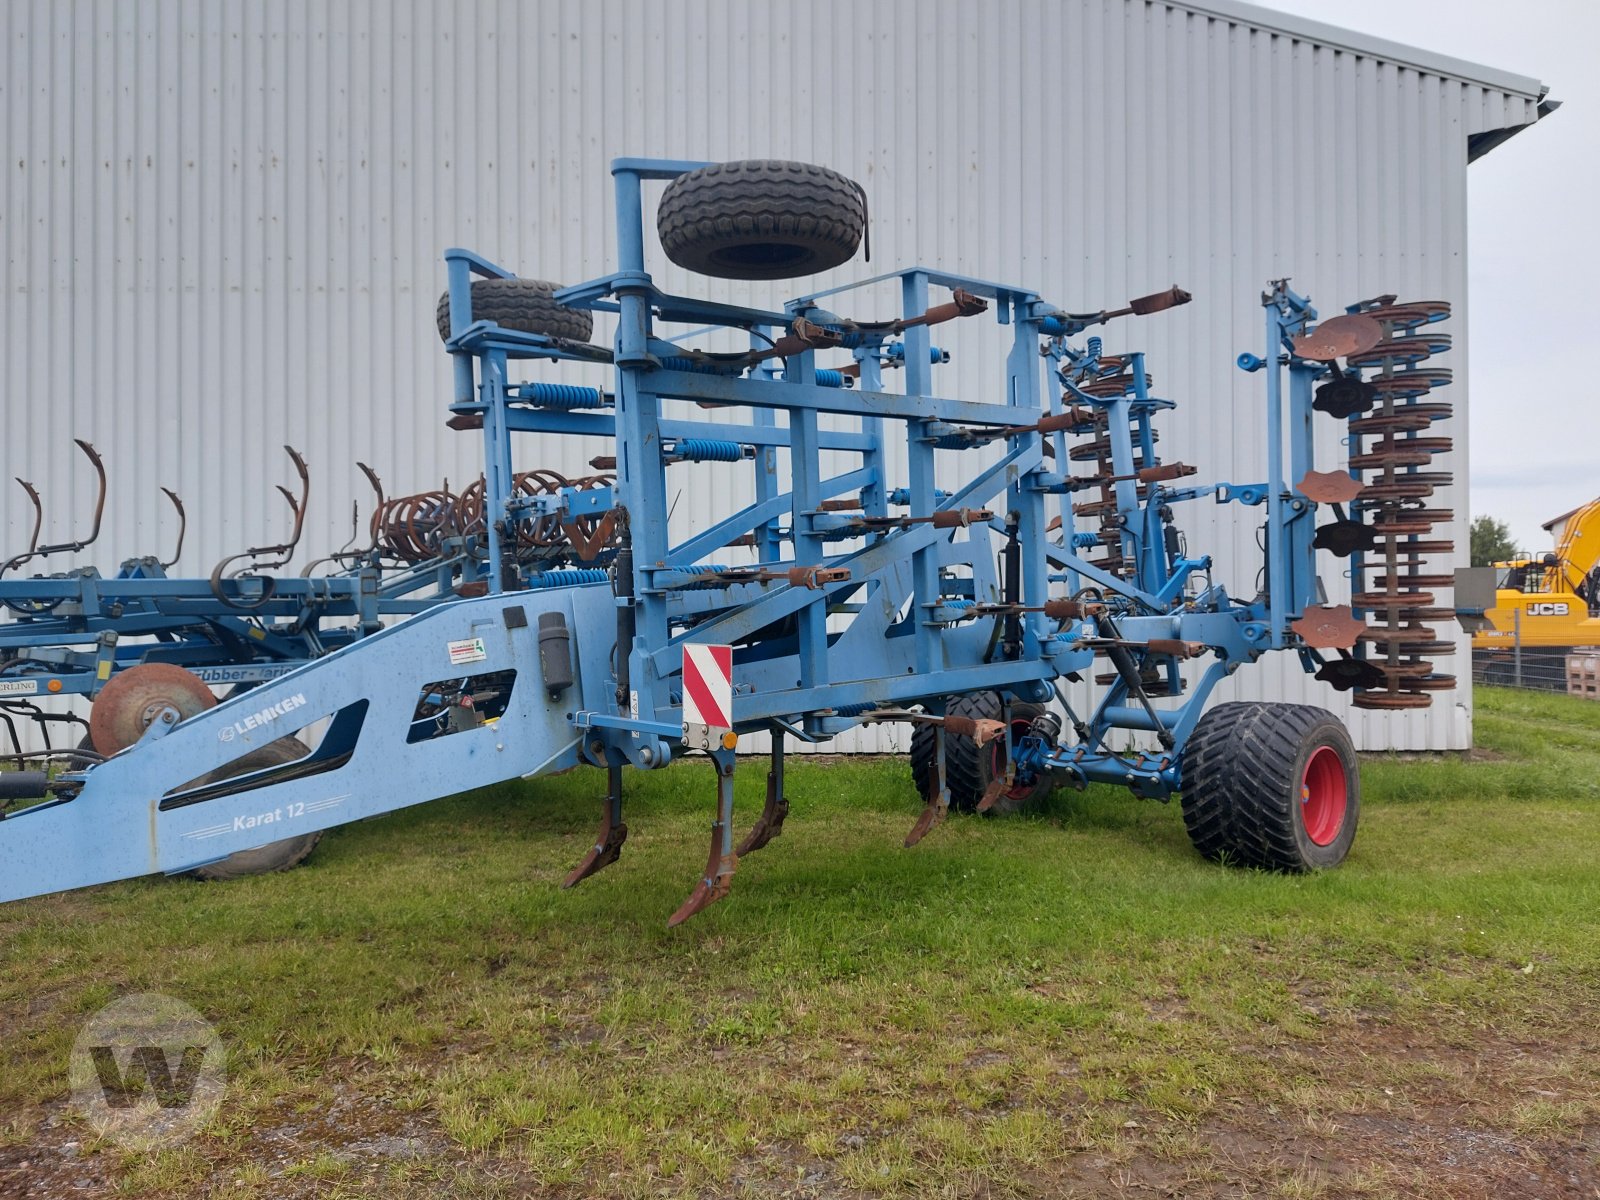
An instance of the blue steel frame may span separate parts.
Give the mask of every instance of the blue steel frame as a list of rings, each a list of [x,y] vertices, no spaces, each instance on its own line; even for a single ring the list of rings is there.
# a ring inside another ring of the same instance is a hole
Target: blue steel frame
[[[1292,340],[1317,314],[1282,282],[1264,297],[1266,354],[1239,363],[1266,376],[1267,471],[1263,482],[1186,487],[1134,482],[1135,461],[1154,462],[1151,416],[1169,403],[1150,395],[1143,355],[1132,355],[1131,387],[1110,397],[1080,386],[1100,373],[1100,340],[1071,341],[1105,316],[1072,317],[1027,288],[914,267],[761,310],[671,295],[657,288],[645,262],[643,183],[671,179],[705,163],[626,158],[613,162],[619,269],[556,294],[561,303],[617,316],[612,351],[472,319],[471,279],[512,273],[465,249],[446,250],[455,414],[482,418],[489,538],[488,596],[444,602],[186,721],[157,720],[140,743],[102,765],[65,778],[56,799],[0,822],[0,900],[140,873],[189,869],[245,847],[500,780],[588,763],[609,770],[608,822],[620,820],[621,767],[660,768],[682,750],[681,654],[687,642],[734,645],[734,728],[822,741],[865,721],[906,718],[915,704],[936,720],[948,695],[992,690],[1011,700],[1045,701],[1108,652],[1127,660],[1070,747],[1030,735],[1007,747],[1019,772],[1048,771],[1164,797],[1181,786],[1182,750],[1217,682],[1268,651],[1296,648],[1309,671],[1319,660],[1290,629],[1317,597],[1312,548],[1315,506],[1293,486],[1314,463],[1311,383],[1323,368],[1293,357]],[[575,681],[569,688],[521,685],[497,724],[407,746],[416,687],[440,676],[440,647],[478,643],[488,669],[551,678],[531,632],[547,614],[570,629]],[[553,505],[574,516],[609,510],[624,534],[610,584],[524,591],[500,544]],[[1112,448],[1127,578],[1093,565],[1074,520],[1064,432],[1038,428],[1072,404],[1104,413]],[[933,388],[938,352],[923,318],[937,289],[981,298],[1012,335],[996,402],[949,398]],[[1209,579],[1210,558],[1190,558],[1165,534],[1172,504],[1203,497],[1265,509],[1265,594],[1243,602]],[[616,487],[523,502],[513,498],[513,435],[526,432],[612,436],[616,447]],[[684,461],[754,471],[754,502],[708,527],[674,535],[666,473]],[[287,706],[332,724],[308,760],[197,790],[192,781],[295,725],[247,722]],[[715,747],[718,817],[702,891],[713,891],[732,869],[732,747]],[[515,380],[522,361],[610,365],[611,393]],[[900,322],[852,323],[821,307],[886,281],[899,284]],[[937,457],[989,447],[993,459],[949,493],[937,488]],[[730,331],[759,352],[788,337],[782,358],[709,354],[689,345],[708,329]],[[1146,671],[1166,676],[1179,698],[1159,708],[1137,686]],[[671,413],[672,401],[749,410],[741,421]],[[1055,584],[1089,605],[1080,616],[1046,617]],[[1108,741],[1113,730],[1148,731],[1157,746],[1117,751]],[[858,384],[815,360],[831,346],[849,354]],[[908,477],[888,479],[888,445],[903,436]],[[742,538],[756,561],[731,568],[713,559]],[[1181,692],[1179,662],[1193,654],[1212,657]],[[849,470],[825,474],[823,451],[860,457]],[[943,729],[936,726],[936,791],[943,811]],[[899,390],[885,387],[885,368],[902,371]],[[279,815],[267,825],[238,825],[265,812]]]

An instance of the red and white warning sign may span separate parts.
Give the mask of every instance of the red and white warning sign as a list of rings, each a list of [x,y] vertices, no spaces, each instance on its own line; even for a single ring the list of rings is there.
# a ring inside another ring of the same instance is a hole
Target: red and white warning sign
[[[696,724],[715,730],[727,730],[732,728],[732,646],[723,645],[685,644],[683,661],[683,719],[686,726]]]

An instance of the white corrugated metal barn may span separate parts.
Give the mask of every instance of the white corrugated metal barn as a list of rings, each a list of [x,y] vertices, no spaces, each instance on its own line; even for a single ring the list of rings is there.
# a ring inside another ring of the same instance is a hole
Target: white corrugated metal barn
[[[1159,392],[1180,404],[1160,422],[1165,454],[1198,466],[1200,480],[1260,478],[1264,457],[1259,382],[1233,366],[1238,351],[1260,349],[1262,284],[1287,274],[1328,313],[1381,292],[1452,301],[1456,412],[1468,402],[1466,203],[1469,161],[1541,115],[1539,82],[1224,0],[910,0],[846,3],[453,0],[15,3],[0,5],[0,128],[4,132],[0,379],[6,409],[0,468],[42,486],[51,541],[85,524],[92,482],[71,441],[87,437],[106,454],[113,484],[104,535],[85,559],[111,571],[122,557],[170,550],[175,526],[158,486],[177,489],[192,515],[180,571],[204,575],[221,555],[279,537],[288,516],[271,485],[288,477],[282,443],[301,447],[312,465],[315,492],[301,563],[346,541],[352,500],[368,498],[354,462],[369,461],[397,492],[476,476],[479,439],[444,429],[450,372],[433,326],[445,245],[465,245],[529,275],[573,283],[613,266],[609,159],[621,155],[794,158],[830,165],[863,182],[870,194],[873,259],[794,286],[726,283],[685,275],[652,249],[658,280],[672,290],[758,302],[914,262],[1030,285],[1069,310],[1088,311],[1178,283],[1195,294],[1189,307],[1106,330],[1108,350],[1147,349]],[[1460,748],[1470,744],[1470,693],[1464,686],[1419,714],[1346,713],[1361,747]],[[1253,519],[1207,501],[1180,514],[1191,547],[1217,556],[1217,578],[1249,595],[1259,562]],[[978,399],[997,374],[985,331],[962,327],[936,339],[954,352],[939,391]],[[1237,678],[1224,694],[1343,704],[1280,657]],[[744,498],[711,476],[681,496],[681,516],[705,523]],[[519,464],[577,472],[600,447],[528,440]],[[1455,540],[1466,548],[1466,422],[1442,428],[1453,435]],[[13,484],[3,494],[6,548],[25,544],[32,514]],[[891,749],[905,736],[886,729],[860,732],[844,748]],[[1348,595],[1347,580],[1325,579],[1334,602]]]

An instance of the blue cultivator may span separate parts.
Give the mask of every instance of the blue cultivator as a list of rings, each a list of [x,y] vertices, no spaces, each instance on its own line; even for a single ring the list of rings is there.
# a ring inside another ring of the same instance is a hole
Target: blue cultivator
[[[915,779],[925,803],[905,842],[926,837],[950,808],[1014,808],[1056,783],[1115,783],[1152,798],[1182,794],[1187,827],[1202,854],[1270,869],[1305,870],[1341,862],[1354,836],[1359,804],[1356,757],[1341,724],[1317,707],[1206,703],[1218,682],[1272,650],[1289,650],[1335,686],[1382,690],[1408,677],[1365,661],[1351,609],[1323,607],[1314,563],[1317,507],[1354,502],[1365,486],[1350,474],[1313,470],[1318,384],[1360,385],[1359,357],[1397,334],[1380,303],[1326,322],[1282,281],[1264,295],[1265,353],[1239,364],[1264,376],[1267,461],[1260,480],[1189,486],[1190,466],[1159,461],[1154,418],[1172,402],[1155,397],[1142,353],[1107,354],[1093,327],[1189,302],[1177,287],[1112,311],[1068,314],[1028,288],[915,267],[764,310],[666,294],[647,271],[642,185],[667,180],[657,217],[663,251],[681,266],[723,278],[789,278],[830,268],[854,255],[865,225],[865,198],[852,182],[819,167],[769,162],[718,164],[629,159],[615,161],[619,269],[567,289],[524,278],[465,250],[450,250],[439,324],[456,371],[450,426],[481,431],[484,447],[478,584],[376,632],[353,606],[362,635],[214,706],[175,679],[138,681],[110,697],[107,744],[133,743],[103,762],[53,777],[14,772],[9,793],[50,796],[0,822],[0,900],[153,872],[203,871],[253,848],[496,781],[588,765],[608,773],[600,830],[569,887],[617,860],[624,846],[623,768],[654,769],[699,752],[715,767],[715,817],[705,869],[672,924],[726,895],[737,862],[783,830],[783,735],[818,743],[866,722],[911,722]],[[1210,579],[1210,557],[1190,554],[1174,519],[1179,503],[1203,499],[1253,510],[1265,556],[1261,587],[1245,600]],[[933,326],[987,315],[1009,329],[1010,348],[985,399],[940,395]],[[616,451],[593,461],[602,478],[529,488],[515,470],[517,433],[608,437]],[[750,504],[702,528],[672,520],[673,473],[745,475]],[[742,840],[735,838],[732,783],[739,734],[774,734],[765,808]],[[866,321],[839,313],[892,288],[899,315]],[[524,377],[546,363],[596,376],[586,386]],[[1099,701],[1080,715],[1061,683],[1094,677]],[[589,342],[593,311],[616,316],[612,349]],[[530,547],[558,536],[565,551],[530,569]],[[1393,384],[1350,402],[1390,410]]]

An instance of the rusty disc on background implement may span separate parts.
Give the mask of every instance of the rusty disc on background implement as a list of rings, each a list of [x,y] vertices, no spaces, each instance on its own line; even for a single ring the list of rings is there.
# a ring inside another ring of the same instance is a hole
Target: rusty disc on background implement
[[[1080,517],[1089,517],[1106,515],[1117,511],[1117,501],[1114,499],[1076,503],[1072,505],[1073,514]]]
[[[1450,349],[1452,340],[1450,334],[1434,333],[1389,338],[1366,351],[1353,352],[1349,359],[1349,366],[1367,368],[1380,368],[1386,365],[1402,364],[1410,366],[1425,360],[1435,354],[1444,353]]]
[[[1348,462],[1351,469],[1362,471],[1380,471],[1386,468],[1420,467],[1428,464],[1434,452],[1424,447],[1411,447],[1404,443],[1385,441],[1363,453],[1351,455]]]
[[[1451,314],[1450,302],[1438,300],[1393,303],[1367,310],[1362,314],[1376,321],[1406,329],[1412,328],[1446,318]]]
[[[1412,369],[1391,374],[1373,376],[1367,381],[1380,394],[1398,398],[1424,395],[1434,388],[1450,385],[1453,377],[1451,370],[1446,368],[1429,367]]]
[[[1321,323],[1309,332],[1300,334],[1293,339],[1293,353],[1302,358],[1325,362],[1370,350],[1384,339],[1384,331],[1381,325],[1369,317],[1361,315],[1345,315],[1332,318]]]
[[[1362,633],[1360,640],[1377,645],[1396,645],[1403,650],[1410,646],[1431,643],[1437,639],[1437,632],[1431,628],[1417,624],[1397,627],[1382,626],[1369,628]]]
[[[1455,586],[1454,576],[1450,574],[1419,573],[1399,576],[1399,586],[1418,588],[1451,588]],[[1387,574],[1376,577],[1372,582],[1374,588],[1382,590],[1392,590],[1390,578]],[[1362,563],[1364,569],[1386,569],[1387,564],[1381,561],[1372,561]]]
[[[1378,659],[1375,664],[1382,674],[1393,680],[1403,680],[1423,677],[1433,673],[1433,664],[1427,661],[1412,660],[1396,664],[1390,664]]]
[[[1401,556],[1447,555],[1454,553],[1454,541],[1447,538],[1412,542],[1403,542],[1395,548]],[[1388,530],[1378,532],[1381,538],[1399,538],[1412,536],[1404,531]],[[1377,553],[1382,556],[1381,548]]]
[[[1431,706],[1432,698],[1428,694],[1406,691],[1368,691],[1356,693],[1352,702],[1356,708],[1376,710],[1395,710],[1427,708]]]
[[[1454,690],[1457,685],[1455,676],[1447,674],[1431,674],[1420,678],[1408,680],[1402,685],[1405,690],[1425,692]]]
[[[1433,600],[1432,594],[1425,592],[1409,592],[1370,591],[1355,593],[1351,598],[1353,607],[1364,609],[1389,608],[1401,608],[1416,605],[1430,604]]]
[[[1120,374],[1104,376],[1076,385],[1079,391],[1087,395],[1102,398],[1113,398],[1133,393],[1137,386],[1137,377],[1130,372]],[[1147,390],[1153,385],[1153,377],[1147,373],[1144,382]]]
[[[110,756],[135,743],[162,708],[170,706],[185,720],[212,707],[218,702],[211,690],[192,672],[172,664],[148,663],[131,667],[115,675],[96,696],[90,713],[90,736],[97,753]]]
[[[1349,423],[1350,432],[1366,436],[1397,432],[1410,432],[1423,429],[1434,422],[1448,419],[1453,416],[1453,406],[1447,402],[1429,401],[1401,405],[1389,413],[1375,413],[1371,415],[1352,419]]]
[[[1414,608],[1401,608],[1396,615],[1398,620],[1410,622],[1441,622],[1451,620],[1455,617],[1455,611],[1452,607],[1440,606],[1425,606]]]
[[[1361,498],[1365,504],[1421,499],[1432,495],[1435,488],[1449,487],[1453,485],[1453,474],[1448,472],[1417,472],[1413,471],[1375,481],[1368,484]]]
[[[1372,524],[1381,532],[1384,528],[1417,522],[1434,523],[1445,523],[1454,521],[1454,510],[1446,509],[1416,508],[1402,508],[1375,512]]]

